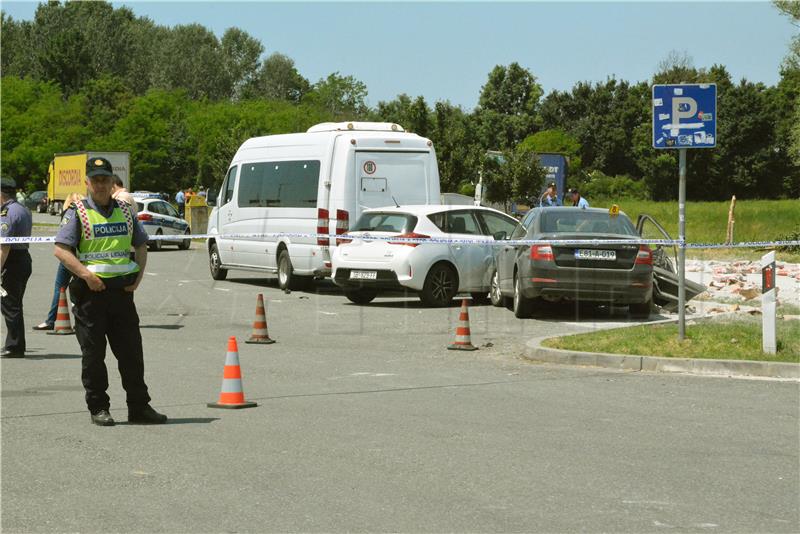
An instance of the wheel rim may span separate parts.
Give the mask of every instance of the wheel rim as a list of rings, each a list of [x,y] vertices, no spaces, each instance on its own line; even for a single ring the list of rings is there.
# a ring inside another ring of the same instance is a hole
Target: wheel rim
[[[451,298],[452,292],[453,282],[447,270],[441,269],[433,274],[431,287],[432,291],[431,292],[437,302],[445,302]]]
[[[279,283],[286,285],[288,278],[288,267],[286,259],[282,257],[280,262],[279,269]]]
[[[514,284],[514,310],[519,310],[520,300],[519,278],[515,277]]]
[[[211,267],[212,273],[217,274],[219,271],[220,262],[218,254],[216,248],[212,249],[211,256]]]
[[[491,294],[492,300],[496,302],[500,300],[499,279],[499,274],[497,270],[493,274],[491,282]]]

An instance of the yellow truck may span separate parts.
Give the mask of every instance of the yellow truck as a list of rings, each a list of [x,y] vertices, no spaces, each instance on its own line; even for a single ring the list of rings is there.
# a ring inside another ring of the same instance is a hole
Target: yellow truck
[[[55,154],[49,166],[47,191],[48,209],[49,214],[59,214],[63,208],[63,202],[70,193],[77,192],[86,195],[85,172],[86,163],[88,158],[102,157],[108,159],[111,163],[115,172],[121,179],[126,188],[130,191],[130,152],[121,152],[83,151],[85,152],[63,153]]]

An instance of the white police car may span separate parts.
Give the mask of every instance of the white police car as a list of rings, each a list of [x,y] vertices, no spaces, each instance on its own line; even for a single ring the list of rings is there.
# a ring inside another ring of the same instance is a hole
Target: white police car
[[[136,201],[137,217],[148,236],[169,235],[190,235],[191,231],[187,222],[181,218],[176,209],[169,203],[161,199],[161,194],[147,192],[134,192],[132,195]],[[190,249],[191,239],[183,239],[181,240],[151,240],[149,244],[150,250],[160,250],[163,245],[177,245],[180,250]]]

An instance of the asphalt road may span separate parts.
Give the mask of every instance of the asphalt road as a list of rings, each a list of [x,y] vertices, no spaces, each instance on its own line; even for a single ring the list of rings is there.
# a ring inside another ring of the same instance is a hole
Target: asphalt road
[[[112,355],[108,357],[113,414],[120,424],[109,429],[92,426],[84,406],[77,339],[29,332],[30,358],[2,361],[2,531],[7,532],[333,532],[356,531],[441,532],[596,531],[799,532],[800,524],[799,386],[795,383],[633,373],[531,364],[520,357],[526,340],[550,333],[574,332],[626,321],[624,314],[604,311],[576,318],[570,309],[556,310],[550,318],[517,321],[509,311],[482,305],[471,309],[472,338],[479,352],[446,351],[454,335],[459,308],[424,309],[415,297],[392,296],[365,307],[351,305],[331,284],[321,284],[315,292],[280,293],[273,278],[235,272],[227,282],[211,281],[201,243],[194,243],[190,252],[170,248],[150,254],[147,277],[136,296],[144,339],[147,379],[155,407],[169,415],[171,424],[155,427],[127,426],[124,399]],[[259,407],[233,411],[206,408],[218,398],[228,336],[238,336],[245,396]],[[34,247],[34,269],[25,302],[28,329],[45,317],[56,267],[50,245]],[[272,346],[248,345],[258,292],[265,294]]]

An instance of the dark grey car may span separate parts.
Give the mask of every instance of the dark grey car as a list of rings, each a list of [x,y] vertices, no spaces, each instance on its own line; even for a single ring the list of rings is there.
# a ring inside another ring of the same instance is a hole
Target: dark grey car
[[[631,244],[548,245],[507,245],[497,246],[491,296],[494,304],[499,305],[507,299],[512,299],[514,312],[517,317],[529,317],[536,301],[576,300],[597,303],[628,305],[633,316],[648,317],[653,303],[653,253],[648,245]],[[636,240],[640,238],[636,228],[626,214],[611,215],[607,209],[590,208],[554,207],[533,209],[528,213],[510,239],[539,240],[586,239],[599,240]]]

